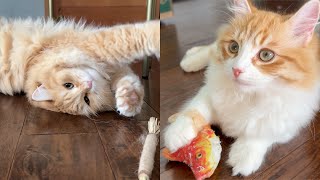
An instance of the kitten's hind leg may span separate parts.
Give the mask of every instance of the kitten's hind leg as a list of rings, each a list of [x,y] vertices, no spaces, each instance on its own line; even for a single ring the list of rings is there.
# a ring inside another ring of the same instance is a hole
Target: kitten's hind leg
[[[113,83],[113,89],[115,92],[116,104],[116,108],[120,115],[123,115],[129,117],[135,116],[136,114],[140,113],[143,102],[144,94],[144,90],[140,80],[138,76],[134,74],[130,71],[126,73],[122,73],[117,77]]]
[[[103,28],[98,31],[95,31],[87,37],[89,38],[87,39],[79,45],[83,47],[82,48],[94,57],[98,61],[103,63],[114,64],[129,64],[138,60],[142,60],[144,57],[154,55],[159,59],[160,57],[160,21],[149,21],[142,23],[120,25],[109,28]]]
[[[188,72],[195,72],[200,70],[206,67],[211,59],[213,58],[215,47],[215,43],[212,44],[207,46],[200,46],[194,47],[188,50],[180,63],[181,68],[185,71]]]

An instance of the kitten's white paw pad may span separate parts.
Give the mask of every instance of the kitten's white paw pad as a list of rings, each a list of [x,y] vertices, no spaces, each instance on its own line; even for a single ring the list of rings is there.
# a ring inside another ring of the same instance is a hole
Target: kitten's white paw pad
[[[128,82],[122,82],[123,85],[117,88],[115,96],[116,98],[116,107],[119,114],[129,117],[131,117],[139,113],[140,113],[143,102],[143,95],[144,97],[143,89],[141,85],[136,86]]]
[[[178,150],[180,148],[188,144],[197,136],[197,132],[195,132],[192,119],[186,116],[181,116],[177,117],[176,121],[169,125],[165,131],[164,130],[164,135],[165,147],[166,147],[171,151],[169,152],[174,152]]]
[[[242,144],[238,143],[233,145],[229,154],[229,159],[227,160],[227,164],[229,164],[232,168],[232,174],[233,176],[240,175],[247,176],[258,170],[258,169],[262,163],[264,156],[264,154],[259,153],[259,150],[255,151],[255,149],[249,148],[246,144]]]

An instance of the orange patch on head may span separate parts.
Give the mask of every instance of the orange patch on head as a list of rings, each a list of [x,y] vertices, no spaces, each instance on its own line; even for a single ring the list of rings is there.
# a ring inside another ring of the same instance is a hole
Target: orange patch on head
[[[231,20],[229,25],[219,34],[218,39],[221,55],[224,60],[228,59],[233,56],[228,51],[228,47],[226,42],[234,40],[239,43],[241,52],[241,47],[246,43],[250,43],[258,52],[252,59],[252,63],[261,73],[270,75],[287,84],[304,89],[313,87],[314,84],[318,78],[320,64],[319,63],[320,56],[319,47],[319,40],[317,36],[313,35],[311,41],[307,44],[299,44],[293,36],[291,32],[292,28],[289,20],[293,15],[283,15],[256,9],[255,7],[253,12],[253,8],[251,4],[251,12],[241,16],[237,16]],[[264,62],[260,60],[259,53],[260,49],[269,49],[274,52],[275,56],[270,62]]]

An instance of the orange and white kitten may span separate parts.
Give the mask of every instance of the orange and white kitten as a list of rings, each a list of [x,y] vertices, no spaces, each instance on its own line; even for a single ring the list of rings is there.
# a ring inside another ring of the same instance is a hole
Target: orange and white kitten
[[[233,175],[241,174],[246,176],[256,171],[261,165],[268,150],[273,144],[287,142],[297,135],[301,129],[310,123],[319,107],[320,97],[320,50],[319,39],[314,30],[319,17],[320,2],[316,0],[309,1],[294,15],[286,16],[257,9],[249,4],[246,0],[235,0],[231,8],[236,16],[226,25],[221,28],[217,39],[212,45],[194,48],[188,51],[181,63],[181,67],[186,71],[196,71],[203,68],[209,63],[206,73],[205,85],[199,91],[196,96],[185,105],[181,111],[198,110],[205,118],[207,123],[220,126],[224,134],[236,138],[236,141],[232,144],[227,163],[232,167]],[[164,133],[165,146],[174,152],[179,148],[189,143],[198,133],[191,118],[185,115],[180,115],[175,122],[169,125]]]
[[[9,20],[2,18],[0,22],[0,91],[5,94],[12,95],[17,92],[24,91],[32,105],[49,110],[87,116],[102,111],[117,109],[120,114],[127,116],[133,116],[140,112],[143,101],[144,92],[140,80],[131,70],[129,66],[134,60],[155,54],[159,58],[160,50],[160,26],[158,21],[114,26],[115,27],[93,27],[71,21],[63,21],[56,23],[50,20],[46,21],[42,19],[34,20],[29,19],[23,20]]]

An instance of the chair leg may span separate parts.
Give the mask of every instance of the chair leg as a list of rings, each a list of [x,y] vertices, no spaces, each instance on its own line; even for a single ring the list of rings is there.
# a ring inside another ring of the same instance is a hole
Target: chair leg
[[[148,79],[149,75],[150,67],[150,59],[147,57],[146,57],[143,62],[143,67],[142,78],[144,79]]]
[[[156,0],[147,0],[147,21],[154,19],[155,15]],[[148,79],[150,67],[150,60],[147,56],[144,60],[143,64],[143,68],[142,77],[144,79]]]

